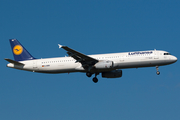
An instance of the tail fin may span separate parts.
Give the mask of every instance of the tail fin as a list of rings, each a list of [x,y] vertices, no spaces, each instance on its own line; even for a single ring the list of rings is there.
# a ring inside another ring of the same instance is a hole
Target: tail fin
[[[11,46],[15,61],[19,61],[30,60],[35,59],[25,48],[21,45],[17,39],[9,39]]]

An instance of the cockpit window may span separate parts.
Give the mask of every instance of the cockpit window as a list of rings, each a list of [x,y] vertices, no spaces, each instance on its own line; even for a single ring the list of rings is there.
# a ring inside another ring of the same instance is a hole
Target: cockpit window
[[[164,55],[172,55],[169,53],[164,53]]]

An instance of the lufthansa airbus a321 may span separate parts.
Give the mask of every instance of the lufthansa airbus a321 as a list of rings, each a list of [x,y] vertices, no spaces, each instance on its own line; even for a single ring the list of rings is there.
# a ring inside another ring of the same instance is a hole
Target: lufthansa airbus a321
[[[160,50],[154,50],[142,51],[130,52],[116,53],[106,54],[86,55],[81,53],[66,46],[59,45],[59,48],[62,48],[67,51],[68,57],[60,57],[54,58],[38,59],[33,57],[20,43],[17,39],[9,39],[12,49],[12,51],[14,56],[14,60],[13,60],[6,58],[4,59],[10,63],[6,65],[8,67],[23,70],[34,72],[45,73],[62,73],[81,72],[86,73],[87,77],[91,77],[94,73],[93,81],[94,83],[98,83],[97,75],[101,74],[103,78],[115,78],[122,77],[122,71],[121,69],[129,68],[150,67],[156,67],[157,75],[159,75],[158,67],[161,66],[171,64],[176,62],[177,58],[168,52]]]

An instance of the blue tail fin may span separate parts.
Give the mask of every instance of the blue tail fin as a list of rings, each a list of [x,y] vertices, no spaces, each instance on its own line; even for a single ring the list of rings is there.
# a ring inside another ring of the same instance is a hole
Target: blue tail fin
[[[35,59],[25,48],[21,45],[17,39],[9,39],[11,46],[15,61],[19,61],[30,60]]]

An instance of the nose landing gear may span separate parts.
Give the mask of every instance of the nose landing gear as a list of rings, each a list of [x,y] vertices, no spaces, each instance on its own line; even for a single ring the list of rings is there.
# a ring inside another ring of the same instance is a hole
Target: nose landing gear
[[[156,74],[159,75],[160,75],[160,72],[158,71],[159,69],[157,65],[156,67],[156,72],[157,70]]]

